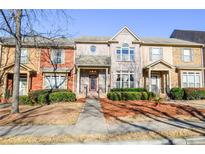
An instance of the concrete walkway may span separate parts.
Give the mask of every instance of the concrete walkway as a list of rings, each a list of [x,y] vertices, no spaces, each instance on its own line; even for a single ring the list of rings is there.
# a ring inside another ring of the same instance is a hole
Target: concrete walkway
[[[87,99],[83,112],[80,115],[77,123],[75,126],[73,133],[78,134],[105,134],[108,132],[107,129],[104,116],[101,110],[101,106],[99,101],[95,99]]]

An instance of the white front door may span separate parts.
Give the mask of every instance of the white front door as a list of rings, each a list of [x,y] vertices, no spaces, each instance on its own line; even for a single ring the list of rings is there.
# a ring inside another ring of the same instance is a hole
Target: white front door
[[[25,78],[20,78],[19,87],[19,94],[20,96],[25,95],[27,95],[27,79]]]
[[[159,76],[160,75],[152,75],[151,80],[151,91],[155,93],[160,93],[160,80],[158,79],[160,79]]]

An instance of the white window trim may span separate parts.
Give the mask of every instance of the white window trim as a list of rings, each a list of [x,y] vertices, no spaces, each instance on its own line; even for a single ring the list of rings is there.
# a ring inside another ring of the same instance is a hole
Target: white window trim
[[[116,70],[115,74],[114,72],[115,76],[120,75],[120,80],[121,78],[120,83],[120,88],[122,88],[122,75],[124,75],[124,74],[129,76],[130,78],[130,75],[134,75],[135,74],[133,70],[132,74],[131,71],[123,70],[121,69],[118,74]],[[129,78],[128,85],[128,89],[130,86],[130,80]],[[123,73],[123,71],[126,71],[128,73]],[[115,82],[117,82],[116,80]],[[134,80],[134,82],[135,82],[135,81]],[[115,86],[116,86],[116,85],[115,84]]]
[[[27,57],[26,62],[24,62],[20,61],[21,64],[28,64],[29,59],[29,55],[28,48],[21,48],[21,55],[22,53],[22,51],[26,51]],[[22,57],[22,55],[20,56]],[[21,58],[20,60],[22,60]]]
[[[193,49],[191,48],[182,48],[181,55],[182,58],[181,58],[183,62],[187,63],[192,62],[193,62],[194,56]],[[185,61],[184,58],[184,50],[189,50],[190,52],[190,61]]]
[[[65,51],[62,49],[51,49],[51,60],[53,64],[64,64],[65,58]],[[59,52],[60,50],[61,54],[61,63],[54,62],[56,61],[52,58],[55,58],[53,57],[55,53],[56,54],[55,52]]]
[[[199,73],[200,79],[200,86],[198,87],[202,87],[202,82],[203,84],[202,77],[202,72],[200,71],[181,71],[180,77],[181,83],[181,88],[187,88],[183,86],[183,73],[188,73],[186,74],[190,73],[194,73],[194,76],[196,76],[196,73]],[[194,84],[195,84],[195,83],[194,82]]]
[[[43,88],[46,89],[46,84],[45,86],[46,82],[46,76],[50,76],[51,77],[56,75],[56,77],[62,76],[65,77],[65,84],[64,82],[65,86],[64,88],[58,88],[61,89],[67,89],[68,84],[67,86],[68,83],[68,79],[66,74],[57,74],[51,73],[47,73],[43,75]]]
[[[150,55],[150,61],[157,61],[157,60],[160,60],[163,59],[164,54],[163,54],[164,51],[163,51],[163,47],[151,47],[151,53],[149,52],[149,54],[152,54]],[[159,54],[160,58],[159,59],[153,59],[153,49],[159,49],[159,52],[161,52],[161,53]],[[162,52],[161,51],[162,51]]]
[[[120,62],[124,62],[122,61],[127,62],[131,62],[132,61],[130,57],[131,56],[130,51],[130,49],[134,49],[134,54],[131,55],[134,55],[134,57],[135,57],[135,52],[135,47],[117,47],[116,50],[116,61]],[[122,48],[127,48],[128,50],[128,60],[122,60],[122,54],[123,56],[122,52]],[[120,50],[120,59],[121,60],[117,59],[117,54],[118,56],[117,51],[118,50]],[[134,62],[135,60],[136,59],[134,58]]]

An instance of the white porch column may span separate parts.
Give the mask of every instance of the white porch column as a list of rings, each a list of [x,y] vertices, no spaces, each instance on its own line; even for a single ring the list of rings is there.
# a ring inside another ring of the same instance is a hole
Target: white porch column
[[[148,81],[149,87],[149,91],[151,91],[151,69],[149,67],[148,74]]]
[[[80,68],[77,68],[77,81],[76,85],[77,85],[76,89],[76,93],[79,94],[79,90],[80,82]]]
[[[171,86],[171,70],[169,70],[169,76],[168,74],[169,78],[169,89],[170,91],[172,87]]]
[[[105,86],[105,91],[107,94],[108,90],[108,68],[106,68],[106,77],[105,81],[106,85],[105,83],[106,88]]]
[[[28,72],[27,75],[27,96],[29,92],[29,87],[30,83],[29,82],[30,72]]]
[[[7,87],[6,88],[7,84],[8,73],[5,73],[3,87],[3,97],[5,100],[5,96]]]

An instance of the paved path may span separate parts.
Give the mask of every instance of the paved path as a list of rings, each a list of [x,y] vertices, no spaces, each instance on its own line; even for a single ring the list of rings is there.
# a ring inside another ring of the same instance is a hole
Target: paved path
[[[144,132],[148,131],[157,132],[169,130],[173,130],[181,128],[191,129],[196,128],[205,134],[205,125],[204,121],[197,122],[181,120],[176,121],[174,120],[166,120],[158,119],[150,121],[138,122],[128,123],[130,122],[122,121],[117,124],[106,124],[103,114],[101,110],[100,102],[95,99],[87,99],[83,112],[80,115],[76,125],[38,125],[16,126],[4,126],[0,127],[0,136],[5,136],[28,135],[63,135],[92,134],[109,134],[133,132]]]
[[[107,129],[103,113],[101,111],[101,107],[100,102],[95,99],[87,99],[83,112],[80,115],[77,124],[76,124],[74,129],[74,133],[79,134],[105,134],[107,133]]]

